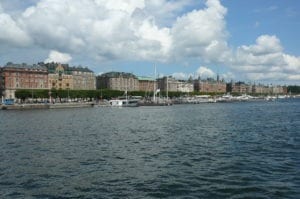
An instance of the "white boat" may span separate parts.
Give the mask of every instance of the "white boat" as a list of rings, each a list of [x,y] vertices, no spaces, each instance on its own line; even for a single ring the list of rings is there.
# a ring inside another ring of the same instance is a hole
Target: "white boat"
[[[274,96],[269,96],[265,97],[265,100],[268,101],[275,101],[276,99],[276,97]]]
[[[137,107],[138,105],[138,101],[140,100],[136,99],[114,99],[109,101],[110,106],[115,107]]]
[[[222,96],[217,99],[217,102],[229,102],[233,101],[234,98],[233,97],[230,93],[228,93]]]

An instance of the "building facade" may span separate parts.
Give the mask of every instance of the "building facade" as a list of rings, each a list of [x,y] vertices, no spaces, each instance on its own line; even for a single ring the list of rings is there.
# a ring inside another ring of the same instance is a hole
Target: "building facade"
[[[157,85],[157,81],[156,83],[155,79],[148,77],[138,77],[139,85],[139,91],[151,92],[155,90],[154,89],[158,88]]]
[[[87,68],[77,67],[70,67],[66,64],[50,63],[40,63],[32,65],[22,64],[14,64],[10,62],[4,66],[0,68],[0,93],[3,98],[8,99],[15,99],[15,94],[16,90],[26,89],[27,90],[33,90],[38,89],[42,90],[46,89],[79,90],[96,90],[96,80],[95,76],[93,72]]]
[[[94,74],[90,69],[81,67],[71,67],[67,64],[49,63],[45,64],[43,63],[39,63],[42,65],[46,67],[48,71],[49,75],[49,79],[48,83],[50,89],[75,90],[95,90],[96,88],[96,78]]]
[[[90,69],[81,67],[72,67],[70,68],[73,78],[73,88],[77,90],[95,90],[96,88],[96,78],[94,74]]]
[[[109,73],[105,73],[97,77],[97,89],[108,89],[112,90],[129,91],[138,91],[139,89],[139,82],[138,78],[134,75],[130,73],[120,72],[107,72]]]
[[[283,86],[267,86],[259,84],[257,85],[253,85],[252,88],[252,93],[255,94],[267,94],[274,95],[283,94],[287,94],[287,87]]]
[[[249,94],[253,93],[253,88],[251,84],[247,84],[243,82],[235,82],[237,83],[232,82],[228,84],[227,85],[227,92],[241,94]]]
[[[47,66],[48,72],[49,72],[48,81],[48,85],[50,89],[55,89],[59,90],[60,89],[64,90],[69,89],[74,89],[73,82],[73,77],[70,71],[68,70],[67,66],[63,66],[60,64],[57,65],[52,68],[51,66]]]
[[[32,90],[41,89],[48,89],[48,75],[47,68],[44,67],[39,65],[16,64],[11,63],[7,63],[5,66],[0,68],[0,87],[1,93],[4,99],[15,99],[15,94],[16,90],[21,89],[28,89]]]
[[[205,79],[207,80],[202,80],[199,78],[196,80],[194,80],[194,87],[195,91],[199,92],[212,93],[226,93],[226,85],[225,81],[220,81],[217,77],[217,80],[215,80],[211,78]]]
[[[187,81],[179,80],[177,80],[173,77],[170,76],[168,77],[159,78],[157,82],[158,82],[158,87],[161,91],[178,92],[192,92],[194,91],[194,87],[193,84]]]

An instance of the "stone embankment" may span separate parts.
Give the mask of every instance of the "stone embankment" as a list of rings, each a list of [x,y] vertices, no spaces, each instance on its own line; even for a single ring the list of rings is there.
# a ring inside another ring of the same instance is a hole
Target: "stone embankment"
[[[57,103],[53,104],[23,104],[5,105],[0,105],[0,109],[5,110],[19,110],[36,109],[53,109],[70,108],[76,108],[93,107],[94,105],[94,103]]]

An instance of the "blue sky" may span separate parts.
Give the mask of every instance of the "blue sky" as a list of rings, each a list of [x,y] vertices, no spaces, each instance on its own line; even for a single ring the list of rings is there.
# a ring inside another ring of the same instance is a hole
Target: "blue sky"
[[[281,84],[300,84],[300,41],[298,37],[300,33],[300,1],[292,0],[258,0],[244,1],[222,0],[202,0],[198,1],[188,0],[116,0],[112,1],[98,0],[0,0],[0,65],[4,65],[7,61],[33,63],[41,61],[53,61],[78,65],[89,66],[96,74],[113,70],[131,72],[138,75],[154,76],[154,64],[160,75],[171,75],[183,79],[190,76],[215,77],[217,73],[227,80]]]
[[[285,47],[285,52],[300,55],[300,40],[296,38],[300,32],[300,1],[288,0],[266,0],[262,1],[258,0],[244,1],[237,1],[225,0],[227,1],[222,1],[224,6],[228,7],[228,13],[226,18],[228,30],[231,35],[229,42],[235,46],[251,44],[258,36],[264,34],[277,35]]]

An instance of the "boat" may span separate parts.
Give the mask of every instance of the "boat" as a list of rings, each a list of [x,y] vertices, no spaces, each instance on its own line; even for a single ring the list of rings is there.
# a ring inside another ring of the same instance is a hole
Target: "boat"
[[[230,93],[226,93],[228,94],[225,94],[218,98],[217,99],[216,101],[219,102],[232,102],[234,98],[233,97]]]
[[[136,107],[140,104],[138,104],[139,100],[137,99],[111,99],[113,100],[109,100],[109,105],[113,107]]]
[[[275,101],[276,99],[276,97],[274,96],[269,96],[269,95],[265,97],[265,100],[268,101]]]
[[[171,100],[164,99],[160,98],[156,98],[156,101],[150,100],[142,100],[138,102],[138,105],[141,106],[171,106],[173,104]]]

